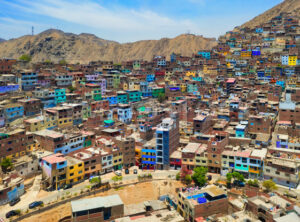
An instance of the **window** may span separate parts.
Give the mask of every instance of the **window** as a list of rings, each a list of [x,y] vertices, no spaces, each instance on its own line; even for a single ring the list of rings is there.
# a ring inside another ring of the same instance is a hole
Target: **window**
[[[74,173],[70,173],[70,177],[75,175],[74,174]]]

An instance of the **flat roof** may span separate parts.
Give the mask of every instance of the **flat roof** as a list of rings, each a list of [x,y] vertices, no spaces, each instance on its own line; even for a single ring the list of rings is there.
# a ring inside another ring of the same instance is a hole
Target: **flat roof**
[[[65,157],[62,155],[64,154],[58,153],[51,155],[41,158],[45,161],[51,164],[56,163],[62,162],[66,161]]]
[[[123,201],[120,199],[119,195],[110,195],[112,196],[99,197],[84,199],[73,201],[71,201],[71,206],[72,212],[77,212],[94,209],[105,207],[103,208],[106,208],[121,205],[123,205]]]
[[[62,134],[62,133],[51,130],[43,129],[45,130],[38,131],[33,133],[40,136],[47,136],[53,138],[58,138],[64,136],[64,134]]]
[[[250,158],[252,157],[261,159],[261,160],[265,158],[267,154],[267,149],[265,148],[261,149],[254,149],[251,154],[250,157]]]

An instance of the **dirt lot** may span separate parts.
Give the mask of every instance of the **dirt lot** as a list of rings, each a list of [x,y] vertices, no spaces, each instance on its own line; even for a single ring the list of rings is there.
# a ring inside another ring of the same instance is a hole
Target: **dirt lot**
[[[157,199],[159,196],[167,194],[175,194],[175,189],[184,185],[177,181],[173,181],[157,181],[141,183],[140,184],[127,186],[118,190],[112,189],[106,192],[90,196],[89,197],[101,196],[105,196],[115,194],[119,194],[121,198],[125,205],[130,204],[137,203],[149,200]],[[31,217],[22,221],[28,222],[35,221],[44,222],[57,221],[62,218],[66,216],[71,215],[71,210],[70,203],[68,203],[63,205],[43,213]]]
[[[27,222],[31,222],[35,221],[40,222],[55,222],[64,217],[71,215],[71,210],[70,203],[66,203],[56,208],[54,208],[46,212],[32,216],[21,221]]]

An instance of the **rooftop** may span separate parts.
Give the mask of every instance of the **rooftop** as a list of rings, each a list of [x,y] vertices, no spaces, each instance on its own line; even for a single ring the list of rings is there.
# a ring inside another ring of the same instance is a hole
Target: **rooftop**
[[[41,158],[45,161],[51,164],[62,162],[66,161],[66,160],[63,154],[57,153],[52,155],[51,155]]]
[[[71,208],[73,213],[87,210],[102,208],[107,208],[120,205],[123,205],[123,203],[119,196],[120,195],[113,195],[109,196],[99,197],[84,199],[73,201],[71,201]]]

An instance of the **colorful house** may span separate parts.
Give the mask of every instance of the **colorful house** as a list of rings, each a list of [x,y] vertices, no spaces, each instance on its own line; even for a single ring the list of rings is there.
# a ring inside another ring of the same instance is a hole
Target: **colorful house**
[[[209,60],[211,57],[211,52],[209,51],[198,51],[198,53],[196,54],[203,56],[201,57],[205,58]]]
[[[16,103],[12,103],[4,106],[4,115],[7,123],[9,123],[19,118],[22,118],[24,114],[24,107],[20,104]]]
[[[55,91],[55,104],[57,104],[61,103],[66,102],[66,92],[65,88],[57,88],[53,91]]]
[[[82,161],[69,156],[66,156],[65,158],[67,162],[66,173],[66,184],[70,184],[77,183],[83,180],[85,172],[84,171],[84,162]]]
[[[118,105],[119,103],[124,104],[128,104],[128,93],[124,91],[118,91],[117,94]]]
[[[128,90],[129,102],[138,102],[142,99],[141,98],[142,93],[140,91],[136,90]]]
[[[161,87],[153,87],[152,92],[152,97],[154,98],[158,98],[159,94],[165,94],[165,88]]]
[[[292,57],[291,54],[288,58],[288,65],[291,66],[296,66],[297,64],[297,56],[293,55]]]

